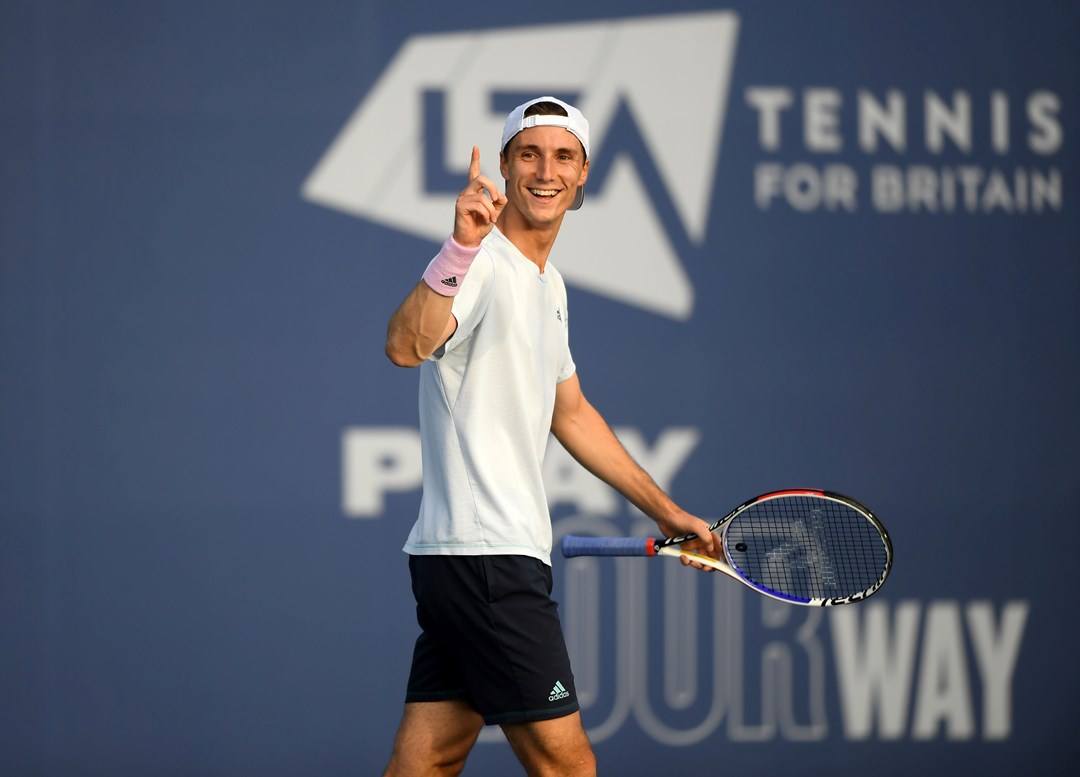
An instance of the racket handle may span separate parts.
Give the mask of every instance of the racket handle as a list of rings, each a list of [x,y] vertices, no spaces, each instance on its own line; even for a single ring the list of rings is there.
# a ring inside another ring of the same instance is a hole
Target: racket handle
[[[563,557],[590,556],[650,556],[655,555],[654,538],[638,537],[613,538],[609,537],[594,537],[567,535],[562,538],[561,547]]]

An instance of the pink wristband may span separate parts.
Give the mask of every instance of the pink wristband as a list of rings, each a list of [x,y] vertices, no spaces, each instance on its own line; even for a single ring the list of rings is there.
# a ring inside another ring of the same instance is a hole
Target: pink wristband
[[[480,247],[464,247],[457,243],[451,234],[443,245],[439,252],[429,264],[423,275],[423,280],[437,293],[444,296],[456,296],[468,270]]]

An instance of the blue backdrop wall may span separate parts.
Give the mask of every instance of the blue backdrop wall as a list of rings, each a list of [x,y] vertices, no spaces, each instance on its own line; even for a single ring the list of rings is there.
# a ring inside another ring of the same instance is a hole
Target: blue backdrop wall
[[[730,583],[657,563],[555,559],[555,576],[587,723],[605,774],[663,775],[687,768],[743,774],[1076,773],[1073,703],[1080,686],[1069,578],[1080,533],[1080,213],[1077,208],[1078,5],[1064,2],[563,2],[483,8],[413,2],[7,2],[0,5],[0,657],[0,773],[15,775],[321,775],[378,773],[389,752],[416,632],[402,544],[420,501],[415,372],[394,368],[381,353],[386,320],[448,232],[473,143],[494,175],[501,118],[520,96],[550,92],[576,101],[592,121],[594,154],[586,207],[568,216],[553,259],[569,282],[572,345],[584,388],[635,455],[685,507],[710,517],[770,488],[813,485],[847,492],[873,506],[895,535],[895,575],[872,601],[832,613],[771,606]],[[644,533],[643,518],[553,447],[545,464],[556,532]],[[516,773],[509,749],[495,730],[485,732],[466,773]]]

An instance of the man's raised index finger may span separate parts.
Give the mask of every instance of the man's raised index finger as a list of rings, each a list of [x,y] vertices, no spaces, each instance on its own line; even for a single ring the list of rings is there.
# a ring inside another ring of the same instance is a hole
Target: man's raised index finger
[[[478,146],[473,146],[471,161],[469,168],[469,180],[473,181],[480,176],[480,151]]]

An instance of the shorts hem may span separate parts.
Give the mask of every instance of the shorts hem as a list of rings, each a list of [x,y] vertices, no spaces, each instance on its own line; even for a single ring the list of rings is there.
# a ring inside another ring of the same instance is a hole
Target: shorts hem
[[[485,725],[495,725],[521,723],[555,719],[567,716],[579,710],[580,705],[576,701],[570,704],[542,710],[531,710],[483,715]]]

